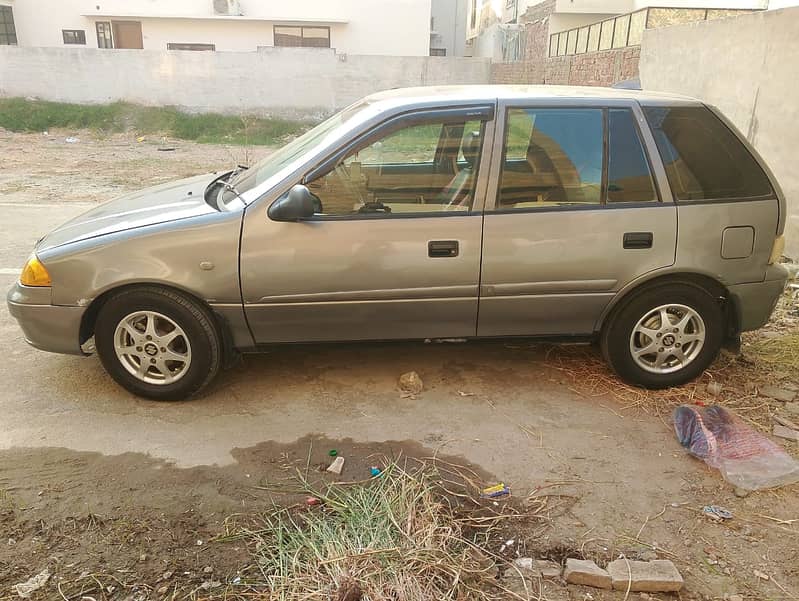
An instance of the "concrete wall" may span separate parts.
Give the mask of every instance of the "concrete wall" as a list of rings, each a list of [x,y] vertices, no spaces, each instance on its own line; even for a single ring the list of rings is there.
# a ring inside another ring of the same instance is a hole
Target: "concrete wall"
[[[272,48],[257,52],[212,52],[35,48],[0,46],[0,97],[31,96],[48,100],[78,103],[101,103],[125,101],[148,105],[172,105],[193,111],[237,114],[248,113],[296,118],[320,118],[366,95],[381,90],[415,85],[487,83],[490,76],[490,62],[485,59],[442,57],[392,57],[337,54],[329,49]]]
[[[306,0],[290,2],[255,0],[240,0],[242,17],[222,17],[214,15],[210,0],[1,0],[0,4],[12,6],[20,46],[63,47],[62,29],[81,29],[86,31],[87,48],[97,48],[95,25],[96,21],[135,20],[141,21],[144,49],[165,50],[168,42],[214,43],[217,50],[242,51],[273,45],[273,25],[290,24],[322,25],[331,27],[331,47],[345,53],[408,56],[425,56],[429,54],[431,0],[394,0],[387,2],[372,0]]]
[[[655,30],[648,30],[644,33],[640,64],[641,81],[644,89],[673,92],[694,96],[719,107],[749,139],[763,156],[777,177],[787,197],[789,206],[786,230],[787,254],[795,259],[799,258],[799,170],[797,166],[799,143],[799,70],[799,8],[787,8],[781,10],[756,13],[712,22],[701,22]]]

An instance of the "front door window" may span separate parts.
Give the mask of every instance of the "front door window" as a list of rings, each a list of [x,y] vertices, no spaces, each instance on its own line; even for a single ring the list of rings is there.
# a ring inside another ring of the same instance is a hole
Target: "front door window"
[[[368,139],[335,165],[331,171],[307,184],[309,188],[318,199],[318,213],[320,217],[383,216],[387,217],[412,213],[467,213],[473,208],[478,166],[482,144],[482,123],[476,119],[461,121],[427,121],[393,129],[378,139]]]

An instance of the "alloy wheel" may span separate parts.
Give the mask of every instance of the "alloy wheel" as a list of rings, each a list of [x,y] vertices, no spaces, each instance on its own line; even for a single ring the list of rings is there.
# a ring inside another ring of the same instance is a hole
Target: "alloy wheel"
[[[705,343],[706,331],[705,324],[701,316],[693,308],[680,304],[664,304],[649,311],[635,324],[630,337],[629,348],[633,359],[639,367],[650,373],[663,374],[673,373],[687,366],[698,356]]]
[[[184,331],[175,321],[160,313],[152,311],[136,311],[125,316],[117,325],[114,335],[114,349],[117,357],[123,367],[132,375],[141,381],[149,384],[164,385],[174,383],[184,376],[188,370],[192,359],[191,347],[188,337]]]

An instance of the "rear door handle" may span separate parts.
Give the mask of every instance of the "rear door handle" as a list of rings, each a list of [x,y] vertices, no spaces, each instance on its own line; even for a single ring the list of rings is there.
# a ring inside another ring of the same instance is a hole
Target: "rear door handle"
[[[624,234],[623,239],[623,249],[643,249],[652,248],[653,242],[653,232],[629,232]]]
[[[459,241],[455,240],[445,240],[441,241],[428,241],[428,256],[434,258],[457,257],[459,253]]]

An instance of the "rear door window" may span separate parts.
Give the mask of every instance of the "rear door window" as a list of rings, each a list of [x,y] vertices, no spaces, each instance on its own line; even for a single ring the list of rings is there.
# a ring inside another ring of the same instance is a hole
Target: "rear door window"
[[[644,112],[653,134],[665,167],[669,183],[676,199],[684,201],[764,198],[774,194],[767,176],[751,154],[737,137],[711,110],[703,106],[684,107],[643,107]]]
[[[506,124],[506,135],[498,202],[498,210],[525,210],[574,205],[601,205],[603,161],[603,109],[510,108],[508,112]]]
[[[630,202],[646,202],[659,200],[658,199],[649,163],[645,153],[631,109],[608,109],[608,170],[607,199],[608,203]]]

